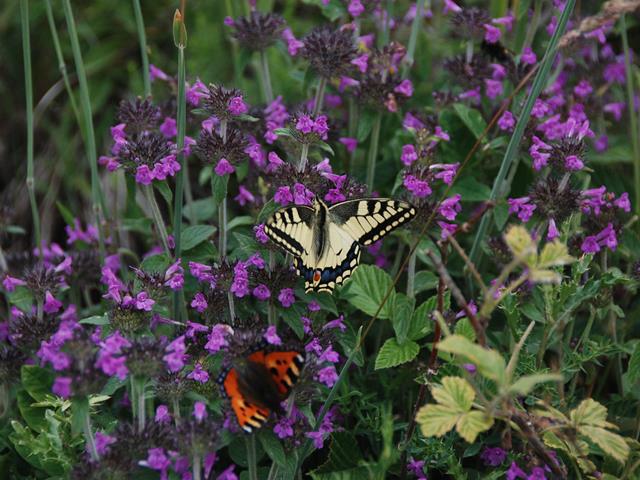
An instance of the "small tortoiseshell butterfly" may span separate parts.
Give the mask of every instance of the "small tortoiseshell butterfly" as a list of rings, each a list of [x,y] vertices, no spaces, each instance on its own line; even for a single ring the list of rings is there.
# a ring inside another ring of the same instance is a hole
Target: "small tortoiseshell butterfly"
[[[222,373],[217,379],[223,393],[229,400],[239,425],[247,434],[259,428],[266,422],[271,412],[282,412],[281,402],[287,398],[293,386],[296,382],[304,365],[305,357],[303,352],[293,350],[279,351],[268,351],[263,348],[255,351],[245,358],[234,363],[232,367]]]

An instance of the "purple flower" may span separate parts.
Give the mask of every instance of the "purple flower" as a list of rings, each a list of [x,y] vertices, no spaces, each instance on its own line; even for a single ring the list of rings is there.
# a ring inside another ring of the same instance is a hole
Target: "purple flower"
[[[48,289],[45,294],[44,304],[43,308],[45,312],[50,314],[58,312],[62,308],[63,304],[54,297]]]
[[[95,444],[98,455],[103,455],[107,453],[109,449],[109,445],[110,445],[116,441],[115,437],[108,435],[99,431],[97,431],[95,435]]]
[[[471,363],[466,363],[462,365],[465,371],[467,371],[469,374],[474,375],[477,371],[477,367],[475,364]]]
[[[119,163],[117,159],[118,158],[101,155],[98,160],[99,165],[105,166],[109,172],[113,172],[119,168],[121,164]]]
[[[241,298],[249,294],[249,281],[247,265],[243,262],[239,261],[234,267],[234,278],[230,290],[236,297]]]
[[[212,267],[210,266],[195,262],[189,262],[189,267],[191,275],[200,281],[205,282],[213,280],[213,276],[210,272],[212,271]]]
[[[527,480],[546,480],[545,472],[544,468],[540,467],[534,467],[531,472],[531,473],[528,477],[527,475]]]
[[[626,80],[626,71],[624,62],[622,58],[607,65],[603,72],[603,77],[607,83],[617,83],[621,85],[625,84]]]
[[[265,301],[270,298],[271,294],[271,293],[267,286],[263,284],[259,284],[258,286],[253,289],[253,296],[257,298],[257,299],[261,301]]]
[[[575,155],[570,155],[565,158],[565,167],[567,170],[574,171],[581,170],[584,166],[584,164],[580,158]]]
[[[432,191],[427,181],[419,179],[412,175],[406,175],[404,178],[403,185],[418,198],[422,198],[431,195]]]
[[[226,325],[222,324],[217,324],[213,326],[209,335],[207,344],[205,345],[205,349],[210,353],[215,353],[219,351],[224,347],[228,346],[228,343],[225,337],[230,332],[230,328]]]
[[[495,80],[491,79],[485,79],[485,86],[486,94],[488,98],[493,99],[503,94],[503,86],[502,81]]]
[[[265,225],[264,224],[260,224],[253,227],[255,237],[258,242],[258,243],[265,244],[269,241],[269,239],[264,230]]]
[[[522,479],[526,479],[527,477],[524,471],[520,469],[516,463],[514,462],[513,461],[510,467],[506,473],[506,480],[515,480],[519,478]]]
[[[241,115],[247,113],[248,107],[244,101],[242,96],[235,96],[229,100],[228,108],[229,112],[233,115]]]
[[[604,105],[603,110],[608,113],[612,114],[616,121],[620,121],[623,112],[625,108],[624,102],[615,102]]]
[[[600,153],[606,151],[608,147],[608,139],[607,135],[602,135],[598,137],[594,143],[594,149],[598,152]]]
[[[496,467],[502,464],[506,458],[507,452],[503,449],[499,447],[489,448],[485,447],[485,448],[480,456],[486,466]]]
[[[456,176],[459,165],[459,163],[453,164],[434,164],[429,167],[430,170],[441,170],[435,174],[435,179],[441,179],[445,184],[450,185],[453,181],[454,177]]]
[[[238,476],[234,474],[235,465],[231,464],[233,465],[230,466],[221,473],[217,478],[217,480],[238,480]]]
[[[455,220],[456,216],[460,212],[462,208],[460,204],[461,194],[457,194],[449,198],[442,201],[439,207],[439,213],[448,220],[451,221]]]
[[[596,253],[600,250],[600,246],[598,243],[596,236],[586,236],[581,245],[581,250],[585,253]]]
[[[348,11],[351,16],[355,18],[356,17],[360,16],[365,10],[365,8],[362,4],[360,0],[350,0],[348,7]]]
[[[281,439],[292,437],[294,433],[293,428],[294,423],[292,419],[285,417],[281,417],[275,426],[273,430],[276,435]]]
[[[294,198],[290,188],[285,186],[279,187],[274,196],[274,201],[280,205],[285,206],[292,202],[293,202]]]
[[[514,128],[515,124],[515,119],[513,115],[510,111],[505,111],[502,115],[498,121],[498,126],[501,130],[510,131]]]
[[[586,97],[592,93],[593,89],[590,83],[585,79],[583,79],[574,87],[574,91],[575,95],[582,99],[586,98]]]
[[[238,195],[233,199],[242,206],[244,206],[248,203],[252,203],[255,202],[255,198],[253,194],[247,189],[242,185],[239,186],[239,191]]]
[[[401,160],[404,165],[409,166],[418,159],[418,156],[414,144],[407,144],[402,147]]]
[[[315,197],[315,195],[301,183],[295,183],[293,188],[294,194],[293,193],[294,199],[294,203],[297,205],[311,205]]]
[[[414,475],[420,480],[428,480],[424,473],[424,469],[425,461],[420,460],[420,461],[416,460],[412,458],[407,465],[407,470]]]
[[[72,377],[65,377],[61,376],[55,378],[52,388],[52,391],[54,394],[66,399],[71,396],[71,389]]]
[[[533,65],[537,62],[537,58],[535,54],[530,47],[525,47],[521,55],[520,60],[523,64]]]
[[[6,291],[6,292],[10,293],[15,291],[16,287],[26,285],[26,282],[17,278],[12,277],[7,273],[2,283],[3,287]]]
[[[542,170],[541,169],[548,164],[547,163],[550,157],[550,153],[547,152],[551,150],[551,146],[545,143],[536,136],[534,135],[532,138],[533,143],[529,150],[529,152],[533,160],[533,166],[536,171]]]
[[[552,217],[549,222],[548,232],[546,237],[548,241],[552,241],[560,237],[560,233],[557,228],[555,220]]]
[[[419,130],[426,127],[423,122],[409,112],[407,112],[403,120],[403,128],[410,130]]]
[[[357,57],[353,59],[350,63],[354,65],[359,69],[361,73],[366,73],[368,68],[368,62],[369,56],[368,54],[364,54],[362,55]]]
[[[434,137],[435,135],[435,137],[445,141],[449,141],[450,137],[448,133],[443,130],[442,129],[438,124],[435,128]]]
[[[268,173],[273,173],[275,172],[286,163],[274,152],[269,152],[267,157],[268,161],[266,168]]]
[[[292,306],[295,302],[295,294],[293,289],[289,288],[284,288],[280,290],[278,295],[278,299],[281,304],[284,308],[288,308]]]
[[[235,173],[235,168],[226,158],[221,158],[218,162],[214,170],[217,176],[222,176],[230,174]]]
[[[333,320],[326,323],[322,328],[322,330],[328,330],[336,328],[343,332],[346,331],[346,326],[344,323],[344,315],[340,315],[339,317]]]
[[[485,31],[485,35],[484,37],[485,41],[491,44],[497,43],[501,37],[501,33],[500,29],[489,24],[483,24]]]
[[[154,179],[154,175],[150,169],[147,165],[139,165],[136,170],[135,181],[143,185],[150,185]]]
[[[394,92],[398,93],[406,97],[411,97],[413,94],[413,86],[411,81],[407,79],[405,79],[398,85],[394,88]]]
[[[199,292],[197,292],[194,297],[190,305],[193,308],[198,312],[201,313],[205,311],[207,309],[208,305],[206,298],[203,293]]]
[[[509,198],[508,201],[509,209],[509,213],[517,213],[518,217],[522,222],[526,222],[530,219],[533,214],[534,210],[536,209],[536,205],[530,203],[530,197],[523,197],[519,198]]]
[[[346,200],[346,196],[337,188],[333,188],[335,189],[330,189],[327,193],[324,198],[324,200],[330,203],[337,203]]]
[[[144,292],[140,292],[136,295],[135,302],[135,307],[139,310],[148,311],[152,311],[153,306],[155,303],[155,301],[149,297],[148,293]]]
[[[514,20],[514,16],[510,13],[504,17],[500,17],[492,19],[492,23],[496,24],[497,25],[504,25],[507,31],[511,31],[512,29],[513,24]]]
[[[209,373],[203,369],[201,363],[195,363],[194,369],[187,375],[187,378],[203,384],[209,380]]]
[[[161,477],[166,478],[168,469],[171,465],[170,459],[166,456],[163,448],[153,448],[148,450],[148,456],[146,460],[141,462],[140,461],[141,465],[146,466],[151,469],[156,470],[161,472]]]
[[[170,139],[176,137],[177,133],[177,124],[176,120],[170,117],[166,117],[162,123],[159,128],[160,131],[165,137]]]
[[[149,66],[150,80],[153,81],[156,79],[159,79],[164,81],[168,81],[170,78],[167,74],[153,64],[150,64]]]
[[[309,115],[304,114],[299,116],[296,125],[297,130],[304,134],[308,134],[312,132],[315,124]]]
[[[462,8],[456,4],[453,0],[444,0],[443,14],[447,14],[450,11],[457,13],[462,11]]]
[[[282,340],[280,338],[277,333],[276,326],[274,325],[270,325],[267,329],[264,335],[264,338],[267,342],[268,343],[272,345],[280,345],[282,344]]]
[[[282,34],[283,39],[287,42],[288,51],[291,56],[295,56],[302,47],[304,47],[304,43],[296,39],[290,28],[286,28]]]
[[[166,348],[166,352],[169,352],[163,358],[168,367],[169,371],[176,372],[182,369],[185,363],[186,351],[185,338],[184,334],[171,342]]]
[[[334,385],[338,378],[338,376],[334,366],[331,365],[326,367],[319,370],[317,374],[317,380],[325,385],[330,388]]]
[[[169,412],[169,410],[167,406],[163,404],[161,404],[156,408],[155,417],[155,421],[159,423],[165,423],[169,422],[171,418]]]
[[[628,194],[629,193],[625,192],[619,196],[619,198],[614,201],[614,205],[618,208],[619,208],[628,213],[631,211],[631,205]]]

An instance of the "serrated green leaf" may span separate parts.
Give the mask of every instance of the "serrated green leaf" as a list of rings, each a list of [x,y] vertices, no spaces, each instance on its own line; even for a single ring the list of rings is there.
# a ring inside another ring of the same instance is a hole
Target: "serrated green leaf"
[[[164,272],[169,265],[169,260],[166,254],[160,254],[156,255],[152,255],[147,257],[142,261],[141,266],[142,270],[149,273],[160,273]]]
[[[557,272],[550,270],[545,270],[536,268],[532,268],[529,272],[529,281],[536,283],[553,283],[557,284],[561,282],[562,276]]]
[[[504,385],[506,364],[502,356],[494,350],[486,349],[472,342],[468,339],[460,335],[450,335],[438,344],[439,350],[455,354],[461,357],[468,362],[475,364],[482,375],[496,382],[500,385]]]
[[[607,408],[598,402],[590,398],[584,400],[574,409],[570,413],[570,418],[572,423],[576,428],[580,428],[582,426],[593,426],[605,428],[614,428],[616,426],[606,421],[607,415]]]
[[[457,423],[463,414],[450,407],[442,405],[430,404],[420,408],[416,416],[416,421],[420,428],[422,434],[428,437],[433,436],[439,437],[449,432]]]
[[[535,387],[537,385],[541,383],[562,381],[562,375],[545,373],[546,374],[535,374],[523,376],[521,377],[509,387],[509,391],[518,395],[528,395]]]
[[[467,380],[461,377],[448,376],[443,378],[440,386],[436,386],[432,388],[432,396],[439,404],[447,406],[460,413],[464,413],[470,410],[475,398],[475,393],[472,387]]]
[[[104,315],[96,315],[84,318],[79,321],[79,323],[83,324],[98,325],[106,325],[110,323],[107,314],[102,314]]]
[[[426,270],[422,270],[424,271],[417,272],[415,277],[414,284],[414,292],[416,295],[424,291],[432,290],[436,288],[438,283],[438,278],[433,272]]]
[[[434,296],[415,309],[411,317],[411,320],[407,337],[411,340],[416,341],[422,339],[433,330],[433,324],[432,313],[435,308],[436,302],[436,297]]]
[[[624,464],[629,456],[630,448],[629,446],[623,437],[615,433],[609,431],[604,428],[592,426],[582,426],[577,430],[584,435],[597,445],[607,454],[622,464]]]
[[[276,436],[272,431],[265,429],[261,429],[258,434],[258,438],[262,446],[269,457],[272,461],[279,465],[286,465],[286,455],[282,445]]]
[[[181,234],[181,244],[184,251],[188,250],[205,241],[215,233],[216,227],[208,225],[194,225],[185,228]]]
[[[22,386],[33,399],[39,402],[44,400],[46,396],[51,393],[51,387],[53,383],[53,377],[52,372],[36,365],[23,365],[21,368],[21,382]]]
[[[487,430],[493,425],[494,419],[483,412],[479,411],[471,411],[461,417],[456,425],[456,430],[461,437],[469,443],[474,443],[478,434]]]
[[[377,370],[381,369],[394,367],[412,360],[418,355],[420,345],[408,339],[404,344],[399,344],[395,338],[389,338],[383,345],[377,355],[374,368]]]
[[[212,174],[211,179],[211,190],[213,194],[213,200],[215,205],[219,206],[224,198],[227,196],[227,192],[229,177],[229,175],[219,176],[216,174]]]
[[[401,293],[396,293],[394,303],[392,320],[392,324],[398,343],[401,344],[407,340],[409,331],[411,326],[412,315],[415,304],[415,299]]]
[[[520,225],[512,225],[507,231],[504,238],[507,245],[515,257],[518,258],[530,266],[535,266],[537,262],[537,258],[536,245],[527,229]]]
[[[468,339],[472,342],[476,340],[476,334],[470,321],[467,317],[463,317],[456,324],[454,329],[454,333],[462,336]]]
[[[344,298],[355,307],[372,316],[376,313],[387,293],[392,288],[393,282],[388,273],[378,267],[370,265],[361,265],[354,273],[341,292],[343,298]],[[391,318],[395,298],[395,291],[391,290],[391,293],[383,307],[378,314],[378,319],[387,319]]]
[[[543,269],[547,269],[552,267],[565,265],[574,262],[575,258],[568,254],[568,250],[566,245],[557,240],[546,244],[539,256],[537,268]]]
[[[630,358],[627,371],[628,380],[632,385],[640,380],[640,341],[635,346],[634,350]]]
[[[453,108],[466,127],[473,133],[476,139],[479,139],[486,127],[486,122],[483,118],[482,115],[478,109],[473,109],[461,103],[455,103]]]

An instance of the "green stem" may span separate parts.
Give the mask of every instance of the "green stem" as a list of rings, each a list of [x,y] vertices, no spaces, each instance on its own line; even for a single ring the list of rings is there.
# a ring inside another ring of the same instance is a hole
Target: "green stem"
[[[268,325],[275,325],[277,320],[277,313],[276,309],[275,298],[272,296],[269,301],[268,310]],[[269,268],[269,275],[272,276],[274,271],[275,265],[275,254],[271,249],[269,252],[269,258],[268,262]]]
[[[324,101],[324,96],[326,88],[327,80],[325,77],[320,77],[314,100],[313,115],[315,117],[320,113],[323,107]]]
[[[3,251],[1,245],[0,246],[0,273],[8,271],[8,265]]]
[[[621,15],[621,32],[624,54],[626,77],[627,108],[629,116],[630,135],[632,142],[634,161],[634,178],[635,200],[635,208],[636,214],[640,214],[640,142],[639,137],[640,133],[638,129],[634,106],[634,90],[633,86],[634,80],[632,69],[625,15]]]
[[[164,250],[167,256],[171,259],[171,253],[168,241],[168,233],[158,205],[155,196],[152,185],[143,185],[143,191],[151,210],[153,219]]]
[[[145,429],[145,416],[146,412],[145,405],[146,407],[145,396],[145,383],[144,379],[137,379],[134,381],[138,382],[137,393],[138,397],[137,402],[137,419],[138,431],[141,432]]]
[[[407,271],[407,296],[410,298],[415,298],[415,281],[416,267],[417,253],[417,249],[412,252],[408,262]]]
[[[368,154],[368,158],[366,176],[366,184],[370,193],[374,188],[376,162],[378,153],[379,139],[381,126],[382,112],[377,112],[372,129],[371,135],[371,139]]]
[[[92,206],[99,235],[99,247],[102,258],[104,257],[105,249],[104,245],[103,216],[106,212],[106,207],[99,181],[97,166],[97,157],[95,137],[89,91],[86,73],[81,52],[70,0],[63,0],[63,5],[68,31],[73,53],[75,67],[79,85],[80,93],[80,103],[82,111],[82,118],[84,123],[85,143],[86,154],[89,162],[91,177]]]
[[[143,72],[143,81],[145,97],[151,97],[151,87],[149,65],[144,21],[139,0],[133,0],[133,4],[140,47]]]
[[[175,258],[180,258],[181,254],[181,243],[182,213],[184,197],[185,171],[184,166],[186,162],[183,151],[186,125],[186,107],[185,84],[186,69],[185,66],[185,46],[181,44],[178,48],[178,76],[177,119],[177,128],[178,132],[177,137],[177,160],[181,167],[176,176],[176,188],[174,200],[174,226],[173,231],[175,246]],[[182,314],[184,302],[184,293],[180,291],[174,293],[173,306],[173,318],[179,321]]]
[[[219,255],[220,259],[224,258],[226,254],[227,248],[227,199],[225,196],[222,200],[219,206]]]
[[[413,65],[418,34],[420,30],[424,8],[425,0],[418,0],[416,3],[416,14],[412,22],[411,31],[406,54],[403,60],[402,74],[402,78],[407,78],[409,71]]]
[[[256,451],[255,440],[255,435],[250,435],[245,438],[246,447],[247,451],[247,458],[249,474],[249,480],[258,480],[257,469]]]
[[[71,104],[72,109],[84,139],[85,135],[84,131],[82,130],[84,126],[81,120],[80,114],[74,94],[72,89],[62,51],[60,44],[59,36],[58,36],[50,0],[46,0],[45,5],[48,22],[51,33],[59,69]]]
[[[192,457],[192,469],[193,475],[192,480],[201,480],[202,470],[202,458],[200,454],[198,453],[194,453]]]
[[[21,0],[20,3],[24,72],[25,82],[26,104],[27,142],[27,171],[26,184],[28,192],[31,210],[36,246],[38,248],[40,260],[42,260],[42,244],[39,212],[36,199],[35,190],[34,167],[34,136],[33,113],[33,95],[30,42],[29,15],[29,5],[28,0]]]
[[[298,171],[301,172],[306,168],[307,161],[308,159],[308,155],[309,145],[305,143],[302,146],[301,154],[299,163],[298,167]]]
[[[89,409],[87,405],[87,408],[83,410],[82,421],[82,425],[83,431],[91,459],[94,461],[99,461],[99,455],[96,446],[94,437],[92,431]]]
[[[529,121],[531,112],[535,102],[545,85],[557,51],[559,39],[564,32],[571,13],[575,4],[575,0],[568,0],[561,15],[555,31],[550,41],[532,85],[531,91],[520,114],[515,128],[491,191],[490,200],[495,202],[500,194],[505,195],[509,192],[503,192],[503,183],[511,165],[517,156],[524,131]],[[488,212],[481,220],[470,254],[471,263],[477,264],[481,253],[481,243],[487,231],[492,212]]]
[[[172,409],[174,420],[175,425],[178,426],[180,423],[181,418],[179,402],[175,397],[172,401]]]
[[[264,94],[265,100],[267,104],[271,103],[274,100],[269,67],[267,55],[265,49],[260,50],[260,64],[262,73]]]

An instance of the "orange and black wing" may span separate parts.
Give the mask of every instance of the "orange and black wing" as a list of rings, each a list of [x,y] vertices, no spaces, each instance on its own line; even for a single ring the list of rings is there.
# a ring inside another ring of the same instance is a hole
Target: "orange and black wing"
[[[250,433],[259,428],[267,421],[270,413],[268,409],[258,406],[246,400],[239,390],[238,386],[237,371],[232,367],[221,379],[221,383],[225,393],[229,399],[233,410],[239,425],[245,432]]]
[[[305,358],[304,353],[296,351],[274,351],[272,352],[262,353],[263,358],[262,361],[269,371],[278,388],[279,392],[282,394],[283,398],[287,396],[299,377],[304,365]],[[257,355],[262,352],[256,352]]]

